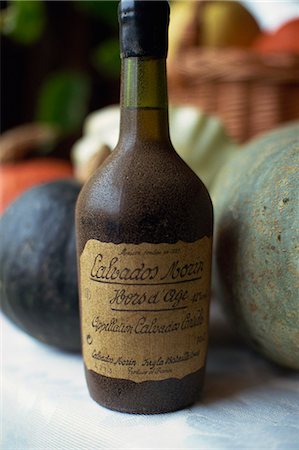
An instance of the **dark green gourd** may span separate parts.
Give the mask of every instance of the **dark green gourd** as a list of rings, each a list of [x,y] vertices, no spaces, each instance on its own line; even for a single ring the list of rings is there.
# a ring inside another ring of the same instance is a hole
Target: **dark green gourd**
[[[1,308],[5,315],[26,332],[45,343],[65,350],[76,351],[80,350],[80,338],[75,243],[74,214],[75,203],[81,186],[76,182],[71,180],[62,180],[48,183],[32,188],[19,197],[6,211],[0,220],[0,286]]]

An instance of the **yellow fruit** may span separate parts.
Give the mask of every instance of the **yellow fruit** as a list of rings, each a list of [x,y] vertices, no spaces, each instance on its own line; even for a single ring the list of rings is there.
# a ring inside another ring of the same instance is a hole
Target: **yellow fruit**
[[[234,1],[206,1],[202,10],[201,21],[200,25],[201,31],[201,45],[214,48],[229,47],[249,47],[260,33],[260,29],[256,21],[246,8],[239,3]]]
[[[183,35],[186,30],[189,26],[192,19],[196,13],[197,1],[173,1],[171,4],[169,31],[168,61],[168,64],[172,62],[181,43]]]

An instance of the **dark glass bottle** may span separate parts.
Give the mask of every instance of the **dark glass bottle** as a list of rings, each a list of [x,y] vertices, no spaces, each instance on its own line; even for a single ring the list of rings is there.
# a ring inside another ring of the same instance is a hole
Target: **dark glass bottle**
[[[204,185],[173,149],[169,136],[166,70],[167,34],[169,15],[169,2],[163,1],[122,1],[119,8],[122,64],[121,89],[121,120],[119,141],[113,153],[83,188],[78,200],[76,213],[77,241],[80,278],[80,297],[83,352],[88,386],[91,395],[98,403],[112,409],[134,413],[157,413],[177,410],[193,403],[200,395],[203,382],[207,345],[213,215],[211,200]]]

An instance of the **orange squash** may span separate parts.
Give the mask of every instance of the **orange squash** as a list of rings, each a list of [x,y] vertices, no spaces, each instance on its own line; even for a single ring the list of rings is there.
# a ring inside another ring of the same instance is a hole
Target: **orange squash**
[[[299,54],[299,18],[295,18],[282,25],[278,30],[273,33],[265,33],[260,35],[253,44],[253,48],[259,52],[264,53],[269,52],[273,52],[292,53]]]
[[[8,163],[0,165],[0,214],[2,214],[6,207],[22,193],[26,190],[35,185],[45,182],[58,179],[72,177],[73,175],[73,170],[72,166],[69,162],[53,158],[36,158],[36,159],[21,161],[14,163]]]

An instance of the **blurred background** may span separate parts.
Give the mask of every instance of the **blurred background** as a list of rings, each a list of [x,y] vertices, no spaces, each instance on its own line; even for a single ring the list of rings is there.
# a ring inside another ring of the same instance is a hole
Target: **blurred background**
[[[83,119],[88,112],[119,101],[119,78],[120,66],[118,44],[117,1],[26,1],[1,1],[1,111],[1,132],[20,124],[36,120],[56,123],[68,134],[80,133]],[[274,30],[283,23],[299,15],[298,0],[275,1],[248,1],[241,2],[252,13],[262,30]],[[185,20],[186,13],[182,9],[179,14],[183,26],[188,26]],[[181,27],[176,12],[173,11],[178,35]],[[234,9],[228,7],[228,13],[233,21]],[[191,4],[200,2],[186,1],[188,2],[170,2]],[[238,46],[238,35],[233,45]]]
[[[0,154],[0,213],[20,193],[33,184],[72,173],[85,172],[77,177],[84,182],[91,170],[83,167],[106,144],[106,149],[92,165],[97,166],[116,144],[119,124],[119,111],[117,107],[101,109],[119,103],[120,67],[117,10],[118,1],[95,1],[85,0],[69,1],[15,0],[0,2],[1,60],[1,123]],[[171,17],[169,35],[168,75],[170,104],[176,106],[170,116],[170,125],[173,142],[178,152],[212,191],[215,177],[226,159],[242,144],[259,133],[274,129],[278,124],[299,118],[299,0],[267,1],[195,1],[171,1]],[[39,167],[37,178],[32,177],[32,170],[25,172],[23,167],[17,172],[8,165],[34,158],[43,158],[48,156],[72,162],[70,167],[52,166],[51,170],[45,169],[46,159]]]
[[[85,0],[69,1],[15,0],[1,2],[0,20],[1,42],[1,120],[0,163],[12,163],[34,157],[50,156],[72,161],[75,171],[105,144],[113,148],[117,139],[120,113],[115,109],[101,115],[89,125],[89,113],[119,102],[120,67],[117,12],[117,1],[95,1]],[[227,144],[233,149],[261,132],[274,128],[279,124],[299,117],[299,0],[267,1],[195,1],[171,1],[168,68],[170,103],[178,107],[187,105],[194,108],[191,122],[187,113],[179,111],[171,122],[184,129],[186,138],[183,143],[178,136],[172,135],[177,150],[188,164],[193,159],[188,156],[187,146],[198,147],[198,162],[201,166],[207,152],[210,154],[208,167],[199,173],[209,188],[218,169],[224,160],[222,151],[217,165],[219,155],[211,150],[211,145],[205,146],[205,142],[211,143],[215,135],[205,124],[221,129],[218,145]],[[2,197],[0,211],[8,204],[4,187],[6,183],[4,176],[11,168],[0,166]],[[12,199],[31,184],[27,178],[24,187],[16,187],[16,173],[9,182],[14,184]],[[78,140],[82,134],[95,134],[94,143],[86,147]],[[194,131],[189,123],[197,122],[197,141],[191,143],[188,138]],[[46,181],[57,173],[54,168],[51,174],[46,171],[36,181]],[[219,118],[220,124],[213,126],[212,118]],[[61,175],[60,167],[56,176]]]
[[[62,131],[69,135],[80,133],[83,119],[88,112],[119,100],[119,76],[120,66],[118,44],[117,1],[1,1],[1,46],[2,50],[1,79],[1,127],[3,131],[21,124],[37,120],[58,124]]]

